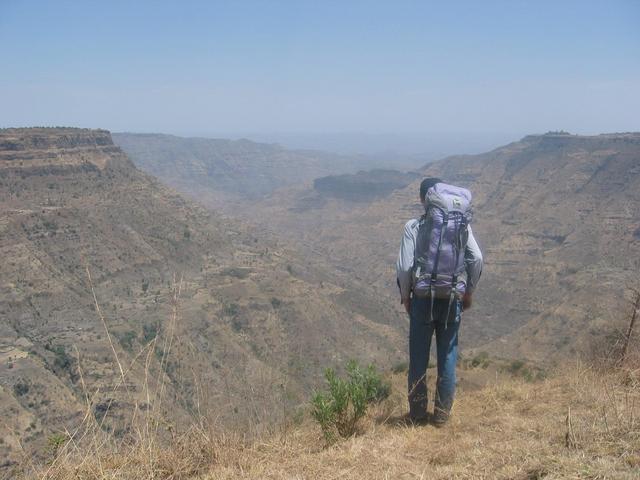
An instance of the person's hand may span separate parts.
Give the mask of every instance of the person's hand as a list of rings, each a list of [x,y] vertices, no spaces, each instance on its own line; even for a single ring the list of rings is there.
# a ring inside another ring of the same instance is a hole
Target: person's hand
[[[408,314],[410,314],[411,300],[411,298],[408,298],[404,300],[401,300],[401,302],[404,306],[407,313]]]
[[[472,294],[470,293],[466,293],[463,295],[462,302],[463,310],[467,310],[471,308],[472,304]]]

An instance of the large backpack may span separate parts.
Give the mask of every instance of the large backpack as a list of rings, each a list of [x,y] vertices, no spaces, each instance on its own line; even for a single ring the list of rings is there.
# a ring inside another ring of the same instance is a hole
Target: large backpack
[[[448,320],[454,298],[462,298],[466,288],[466,271],[464,257],[468,239],[468,226],[472,219],[472,195],[467,189],[443,183],[438,183],[428,189],[425,199],[426,213],[420,218],[414,258],[413,279],[413,292],[418,298],[431,298],[431,320],[433,316],[433,299],[449,299]]]

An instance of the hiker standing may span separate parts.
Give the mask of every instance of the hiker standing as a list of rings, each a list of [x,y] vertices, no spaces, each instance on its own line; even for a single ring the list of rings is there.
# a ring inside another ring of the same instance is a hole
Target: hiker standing
[[[458,334],[462,311],[471,308],[472,295],[480,277],[483,263],[482,254],[473,235],[470,224],[472,219],[471,194],[468,190],[447,184],[436,178],[426,178],[420,184],[420,200],[425,209],[424,215],[406,223],[397,262],[397,278],[401,296],[401,301],[410,317],[408,393],[410,419],[417,422],[427,420],[427,389],[426,374],[429,358],[431,339],[435,331],[437,354],[437,376],[433,422],[437,426],[443,425],[448,419],[455,395]]]

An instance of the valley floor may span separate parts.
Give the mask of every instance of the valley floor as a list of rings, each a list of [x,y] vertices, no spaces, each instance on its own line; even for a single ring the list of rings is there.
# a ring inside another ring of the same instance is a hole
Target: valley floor
[[[443,428],[407,425],[403,420],[406,409],[404,399],[404,377],[400,375],[393,377],[393,393],[389,399],[372,409],[363,425],[361,434],[328,447],[324,446],[319,430],[315,425],[306,422],[252,443],[242,442],[235,438],[208,435],[201,432],[177,441],[170,449],[160,449],[151,444],[115,454],[78,458],[70,455],[55,464],[45,477],[59,479],[126,479],[141,478],[211,480],[224,479],[339,479],[447,479],[451,478],[480,479],[623,479],[640,478],[640,369],[604,373],[576,365],[572,370],[542,381],[528,382],[522,379],[500,378],[480,390],[460,392],[449,424]]]

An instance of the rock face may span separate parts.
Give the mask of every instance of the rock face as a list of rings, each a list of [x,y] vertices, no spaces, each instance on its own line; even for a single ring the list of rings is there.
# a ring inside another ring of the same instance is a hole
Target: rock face
[[[109,162],[112,168],[125,165],[130,166],[130,162],[120,149],[114,145],[109,132],[104,130],[87,130],[67,128],[52,128],[12,129],[0,129],[0,170],[5,176],[13,172],[19,172],[21,176],[60,172],[67,170],[95,169],[104,170]]]
[[[353,357],[386,365],[402,355],[402,336],[390,324],[389,308],[361,288],[317,267],[251,228],[204,210],[135,168],[106,131],[71,129],[9,129],[0,131],[0,285],[0,416],[7,421],[1,427],[0,457],[14,461],[19,455],[21,442],[29,452],[46,452],[47,437],[65,428],[72,430],[80,424],[89,405],[90,424],[121,439],[135,428],[131,416],[137,411],[137,418],[165,417],[179,426],[195,412],[218,417],[222,423],[256,426],[289,410],[322,381],[322,368]]]

